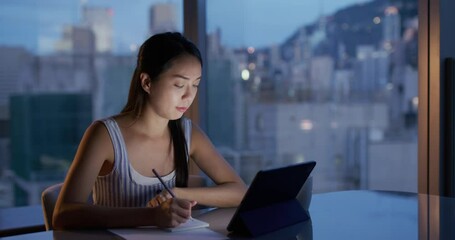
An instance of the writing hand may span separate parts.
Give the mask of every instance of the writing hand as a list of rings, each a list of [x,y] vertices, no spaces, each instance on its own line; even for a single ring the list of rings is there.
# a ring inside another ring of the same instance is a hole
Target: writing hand
[[[157,216],[160,220],[157,225],[159,227],[175,227],[181,224],[186,222],[191,216],[191,208],[196,205],[196,201],[190,201],[182,199],[174,198],[171,198],[160,204],[157,208],[159,209],[159,216]]]

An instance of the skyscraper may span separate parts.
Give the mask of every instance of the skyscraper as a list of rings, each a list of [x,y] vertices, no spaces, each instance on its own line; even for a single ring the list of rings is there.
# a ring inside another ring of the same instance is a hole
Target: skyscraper
[[[82,20],[83,26],[89,27],[93,32],[95,36],[95,46],[96,52],[111,52],[113,48],[113,17],[114,13],[112,9],[107,7],[93,7],[83,6],[83,16]]]
[[[87,56],[88,55],[93,55],[95,51],[95,36],[93,31],[88,27],[84,27],[68,25],[70,26],[64,26],[62,39],[57,42],[55,47],[58,52],[70,53],[74,53],[74,54]]]
[[[90,94],[22,94],[13,96],[10,100],[11,130],[11,153],[12,157],[11,168],[14,172],[15,192],[16,205],[39,204],[41,192],[46,187],[57,182],[63,181],[66,172],[74,156],[80,140],[86,128],[92,120],[92,107]]]
[[[385,9],[384,13],[383,36],[383,47],[387,50],[391,50],[394,44],[401,39],[401,30],[400,15],[397,8],[393,6],[390,6]]]
[[[22,92],[26,85],[31,81],[32,71],[32,63],[35,59],[33,55],[28,51],[24,48],[20,47],[0,47],[0,51],[2,54],[0,56],[0,119],[9,119],[8,115],[9,95],[12,93],[17,93]]]
[[[150,35],[153,35],[162,32],[173,31],[177,31],[177,22],[178,22],[176,10],[176,6],[171,3],[159,3],[153,5],[150,9],[149,27]]]

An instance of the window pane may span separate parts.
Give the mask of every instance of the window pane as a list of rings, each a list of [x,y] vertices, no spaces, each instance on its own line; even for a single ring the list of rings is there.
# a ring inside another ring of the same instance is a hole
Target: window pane
[[[417,54],[417,0],[377,1],[346,0],[342,1],[306,1],[294,0],[286,1],[256,0],[216,1],[212,0],[207,2],[208,70],[207,131],[213,142],[246,182],[250,183],[257,170],[307,161],[316,161],[317,165],[313,173],[314,192],[322,192],[352,189],[383,189],[417,192],[417,107],[418,103]]]
[[[126,102],[131,77],[135,66],[138,46],[152,34],[164,31],[182,31],[182,1],[169,1],[135,0],[134,4],[121,0],[92,0],[88,1],[74,0],[48,0],[44,1],[26,0],[0,0],[0,193],[0,208],[18,205],[39,204],[41,192],[45,187],[62,181],[71,162],[83,133],[93,120],[106,117],[118,113]]]

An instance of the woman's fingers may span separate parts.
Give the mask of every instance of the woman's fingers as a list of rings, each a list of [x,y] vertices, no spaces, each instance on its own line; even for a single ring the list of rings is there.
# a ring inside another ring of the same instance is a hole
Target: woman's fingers
[[[184,199],[172,198],[167,198],[163,195],[159,194],[152,199],[148,202],[147,206],[152,207],[158,207],[163,210],[163,213],[168,217],[165,217],[167,223],[162,222],[166,226],[171,227],[175,227],[181,224],[186,222],[191,216],[191,210],[194,205],[196,205],[196,201],[189,201]]]
[[[192,205],[190,201],[182,199],[171,199],[173,207],[172,208],[173,213],[174,213],[180,217],[187,219],[191,217],[191,209]]]
[[[184,206],[188,204],[182,203],[182,201],[186,201],[187,200],[175,199],[168,199],[163,203],[159,206],[167,216],[166,218],[168,223],[165,225],[168,227],[175,227],[181,224],[186,222],[191,216],[191,209],[183,208],[182,205]]]
[[[161,192],[161,193],[157,195],[148,202],[147,205],[149,207],[155,207],[160,205],[167,201],[167,199],[171,198],[170,194],[166,192]]]

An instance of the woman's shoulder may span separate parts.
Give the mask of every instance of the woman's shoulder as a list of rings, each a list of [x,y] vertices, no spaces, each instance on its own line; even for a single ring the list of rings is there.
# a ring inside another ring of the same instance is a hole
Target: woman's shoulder
[[[91,136],[97,137],[102,136],[108,134],[107,128],[106,125],[106,119],[100,119],[92,122],[92,124],[87,128],[86,133],[87,134],[88,134]]]
[[[120,114],[116,115],[109,116],[95,120],[92,124],[103,125],[106,127],[118,125],[122,125],[122,123],[126,121],[125,116]]]
[[[98,138],[109,139],[109,131],[108,129],[113,127],[116,123],[119,115],[112,115],[114,116],[110,116],[94,120],[88,128],[87,127],[86,134],[87,134],[92,138]]]

